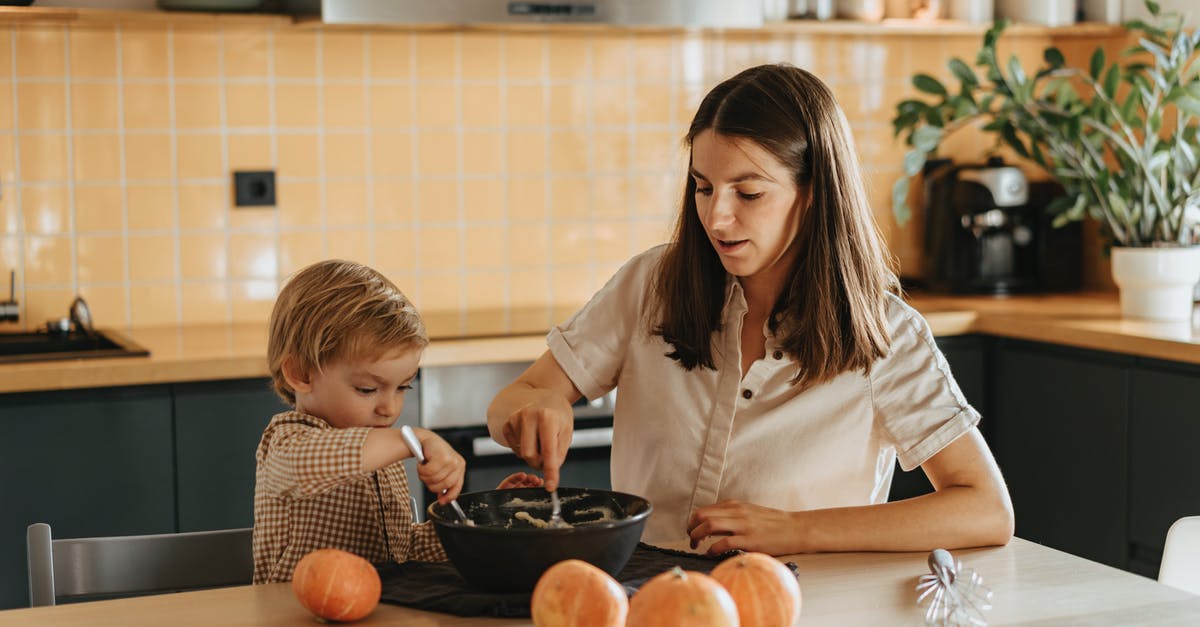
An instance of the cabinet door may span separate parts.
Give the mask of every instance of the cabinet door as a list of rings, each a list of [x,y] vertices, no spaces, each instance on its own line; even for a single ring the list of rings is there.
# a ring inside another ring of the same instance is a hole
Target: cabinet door
[[[967,400],[973,407],[984,416],[979,427],[987,439],[991,422],[985,407],[985,391],[987,356],[987,337],[972,335],[936,338],[937,344],[951,368],[951,372]],[[922,469],[918,468],[905,473],[897,463],[894,472],[892,485],[889,495],[889,500],[901,500],[933,492],[933,488]]]
[[[174,385],[176,467],[179,531],[192,531],[253,526],[253,499],[255,480],[255,452],[263,430],[273,415],[288,409],[271,389],[269,378],[183,384]]]
[[[1167,530],[1178,517],[1200,514],[1200,469],[1195,462],[1196,448],[1200,440],[1200,367],[1142,359],[1133,374],[1133,410],[1130,429],[1130,534],[1132,553],[1131,569],[1150,577],[1156,577]]]
[[[37,522],[50,523],[53,535],[62,538],[172,532],[175,528],[170,395],[166,385],[95,390],[78,390],[6,395],[0,396],[0,470],[0,581],[0,609],[28,606],[25,536],[27,525]]]
[[[1122,569],[1127,563],[1127,520],[1129,384],[1133,358],[1117,355],[999,339],[994,344],[994,448],[1014,504],[1017,536]]]

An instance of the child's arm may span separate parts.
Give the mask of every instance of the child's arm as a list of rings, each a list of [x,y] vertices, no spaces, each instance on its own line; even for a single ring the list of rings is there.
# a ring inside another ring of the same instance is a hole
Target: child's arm
[[[465,472],[465,460],[444,440],[429,430],[414,428],[413,431],[423,452],[424,462],[418,465],[418,476],[431,492],[438,495],[439,502],[446,503],[457,497],[462,488]],[[369,435],[364,451],[364,468],[377,469],[404,458],[416,456],[405,442],[399,429],[380,429],[383,433]],[[403,452],[402,456],[396,457],[397,448]]]
[[[413,456],[397,429],[360,427],[340,429],[318,428],[312,423],[300,418],[270,426],[264,437],[264,447],[260,452],[262,469],[260,477],[270,492],[295,498],[304,498],[325,492],[352,478],[361,476],[406,458]],[[428,430],[414,429],[426,452],[428,463],[419,468],[419,477],[436,493],[447,490],[446,502],[461,491],[466,461],[440,438]]]

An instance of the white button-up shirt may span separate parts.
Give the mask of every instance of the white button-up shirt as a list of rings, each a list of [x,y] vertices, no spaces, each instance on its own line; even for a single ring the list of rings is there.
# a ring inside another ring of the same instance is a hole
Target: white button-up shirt
[[[619,386],[614,418],[611,472],[613,489],[646,497],[654,507],[642,539],[649,543],[677,546],[686,540],[686,525],[692,510],[729,498],[789,511],[872,504],[886,502],[897,457],[905,471],[915,468],[977,423],[980,415],[966,402],[923,317],[897,297],[889,296],[886,316],[891,337],[890,354],[874,363],[869,372],[849,371],[800,393],[790,382],[798,367],[764,327],[766,354],[741,377],[741,329],[747,306],[739,281],[727,276],[722,330],[713,336],[716,371],[699,367],[688,371],[665,355],[673,350],[661,337],[651,335],[646,321],[647,289],[664,248],[660,245],[630,260],[583,308],[548,334],[549,350],[582,394],[592,400]]]

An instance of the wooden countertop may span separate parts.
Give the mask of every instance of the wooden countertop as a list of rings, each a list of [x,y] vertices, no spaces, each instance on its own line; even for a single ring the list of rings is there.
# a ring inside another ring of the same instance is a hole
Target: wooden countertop
[[[993,609],[984,615],[990,625],[1025,624],[1163,625],[1200,624],[1200,598],[1148,579],[1016,538],[1006,547],[955,551],[955,557],[977,571],[993,592]],[[0,626],[42,627],[170,625],[180,627],[217,625],[238,626],[301,626],[318,624],[295,600],[289,584],[270,584],[37,608],[0,611]],[[806,627],[832,626],[921,625],[923,609],[916,605],[916,578],[928,572],[926,553],[834,553],[788,556],[783,559],[798,563],[803,601],[800,623]],[[354,624],[365,626],[389,624],[429,627],[531,625],[528,620],[465,618],[382,604],[370,616]]]
[[[1200,316],[1193,316],[1193,323],[1171,324],[1121,319],[1115,293],[1083,293],[1002,298],[910,295],[910,302],[927,318],[936,336],[981,333],[1196,364],[1200,364]],[[243,378],[266,376],[266,324],[241,324],[133,329],[123,333],[152,352],[149,357],[32,362],[0,365],[0,393],[86,388]],[[441,339],[438,327],[429,325],[434,339],[422,362],[426,366],[535,360],[546,348],[544,334],[485,338]]]

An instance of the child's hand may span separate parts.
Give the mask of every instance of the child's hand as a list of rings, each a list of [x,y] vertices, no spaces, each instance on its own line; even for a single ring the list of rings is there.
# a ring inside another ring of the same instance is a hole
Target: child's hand
[[[497,487],[497,489],[506,489],[528,487],[540,487],[544,484],[542,478],[536,475],[521,472],[517,472],[505,478]]]
[[[462,489],[465,472],[465,460],[445,440],[431,432],[423,429],[418,432],[426,462],[417,465],[418,477],[433,493],[438,495],[438,503],[445,504],[457,497]]]

